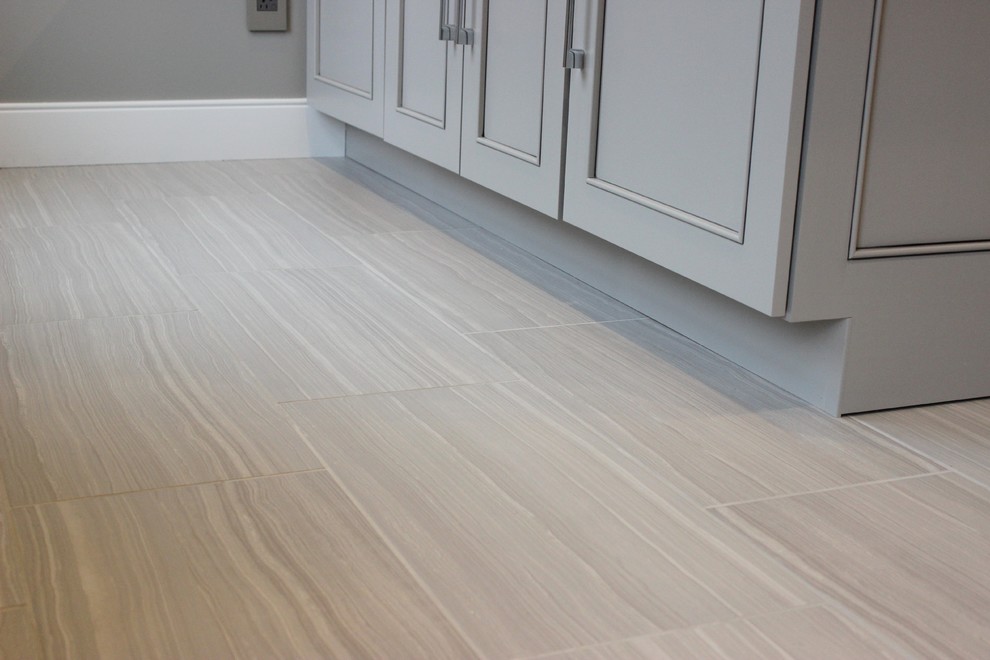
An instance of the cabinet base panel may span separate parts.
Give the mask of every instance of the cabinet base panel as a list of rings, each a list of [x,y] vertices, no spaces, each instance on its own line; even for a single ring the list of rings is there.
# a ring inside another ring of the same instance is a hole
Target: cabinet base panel
[[[861,318],[792,322],[764,315],[563,222],[541,214],[387,144],[377,138],[349,127],[346,142],[346,156],[426,197],[529,252],[824,411],[834,415],[986,396],[990,395],[990,369],[984,377],[970,368],[966,378],[953,378],[952,358],[914,354],[907,360],[895,351],[905,348],[889,339],[898,333],[893,324],[903,324],[910,319],[886,319],[877,315]],[[907,379],[904,367],[909,364],[914,377]],[[973,363],[955,356],[955,363]],[[974,354],[983,360],[990,352]]]

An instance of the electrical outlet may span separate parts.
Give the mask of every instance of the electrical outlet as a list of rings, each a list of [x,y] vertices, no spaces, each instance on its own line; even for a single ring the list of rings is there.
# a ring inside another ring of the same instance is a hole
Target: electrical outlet
[[[247,0],[247,23],[249,31],[286,31],[288,27],[288,0]]]

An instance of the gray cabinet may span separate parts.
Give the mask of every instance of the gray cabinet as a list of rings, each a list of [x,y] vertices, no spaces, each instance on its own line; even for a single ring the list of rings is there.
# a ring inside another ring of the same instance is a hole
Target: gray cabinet
[[[387,31],[386,102],[384,140],[551,216],[558,215],[560,187],[565,75],[560,63],[563,45],[564,3],[546,0],[390,0]]]
[[[558,0],[470,0],[466,20],[476,35],[474,45],[465,49],[461,159],[461,175],[550,216],[558,217],[559,209],[565,93],[565,71],[562,66],[565,20],[565,3]]]
[[[990,78],[986,72],[990,59],[990,40],[986,31],[990,21],[990,3],[973,1],[942,4],[919,0],[876,2],[872,12],[872,29],[866,99],[864,105],[851,256],[855,258],[879,257],[990,249],[990,186],[987,181],[990,167]]]
[[[461,97],[463,62],[463,48],[454,41],[454,29],[461,24],[463,9],[461,0],[389,0],[386,35],[387,51],[386,80],[385,141],[457,173],[460,168]]]
[[[584,0],[577,3],[572,47],[585,51],[585,68],[572,73],[571,81],[563,220],[765,313],[778,316],[784,314],[793,228],[814,9],[813,0],[623,0]]]
[[[308,16],[309,32],[308,36],[307,95],[310,104],[323,112],[379,137],[383,135],[385,38],[385,0],[310,0]]]
[[[990,5],[984,0],[553,0],[450,0],[464,7],[464,27],[475,31],[474,46],[462,46],[461,114],[455,178],[361,133],[349,145],[349,154],[406,183],[803,398],[836,413],[990,396],[990,295],[990,192],[990,80],[985,71],[990,52]],[[461,181],[467,177],[565,222],[551,222]],[[563,116],[566,148],[554,142]],[[573,70],[562,72],[564,39]],[[563,189],[563,203],[555,214],[555,191]],[[566,89],[566,106],[556,104],[560,87]],[[574,22],[561,21],[574,6]]]

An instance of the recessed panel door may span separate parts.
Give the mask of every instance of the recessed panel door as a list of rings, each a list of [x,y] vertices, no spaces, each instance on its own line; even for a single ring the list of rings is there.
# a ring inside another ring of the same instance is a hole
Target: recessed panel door
[[[385,140],[393,145],[455,172],[459,171],[460,161],[461,102],[463,48],[455,41],[462,14],[461,0],[390,0],[387,21]]]
[[[584,67],[571,72],[564,220],[765,313],[784,314],[814,10],[814,0],[578,0],[570,48],[585,52]]]
[[[864,114],[851,254],[856,258],[915,255],[990,249],[990,78],[986,73],[990,57],[990,3],[960,0],[936,3],[920,0],[877,1],[873,21],[871,64]]]
[[[385,40],[385,0],[309,0],[309,42],[307,88],[308,102],[315,108],[340,120],[380,137],[383,133]]]
[[[465,48],[465,59],[461,175],[550,216],[558,217],[561,179],[561,155],[564,113],[565,71],[562,65],[565,22],[565,3],[557,0],[470,0],[466,21],[476,34],[475,43]]]

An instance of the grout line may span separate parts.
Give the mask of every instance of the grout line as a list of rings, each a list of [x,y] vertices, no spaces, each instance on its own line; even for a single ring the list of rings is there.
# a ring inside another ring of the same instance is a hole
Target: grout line
[[[400,565],[420,588],[466,645],[480,658],[487,657],[476,644],[433,591],[406,559],[381,528],[342,479],[338,477],[336,473],[316,450],[305,433],[299,430],[298,435],[323,466],[323,470],[327,472],[365,521]]]
[[[31,321],[18,323],[0,324],[0,330],[10,328],[36,326],[61,323],[94,321],[98,320],[139,318],[165,316],[183,314],[198,313],[201,311],[197,308],[192,308],[188,309],[184,309],[135,314],[114,315],[74,318],[54,319],[39,321]]]
[[[0,607],[0,614],[17,610],[23,610],[27,616],[30,628],[31,636],[37,644],[37,648],[43,652],[45,648],[45,642],[35,609],[31,602],[27,602],[19,605],[4,607]]]
[[[392,280],[387,273],[381,270],[355,250],[345,245],[343,241],[336,241],[343,251],[357,260],[371,276],[387,286],[396,293],[424,311],[426,315],[453,332],[463,337],[465,335],[453,323],[445,318],[418,295]],[[479,351],[488,352],[481,347],[476,346]]]
[[[518,329],[522,330],[625,321],[638,320],[652,320],[645,316],[634,317],[627,319],[614,319],[603,321],[591,321],[582,323],[536,326],[494,331],[480,331],[464,332],[453,323],[445,318],[418,295],[392,279],[389,275],[363,256],[359,251],[347,246],[344,241],[350,236],[345,236],[340,240],[333,240],[344,252],[359,261],[371,273],[423,309],[431,316],[461,335],[466,336],[491,332],[505,332]],[[365,236],[393,235],[407,233],[437,233],[445,235],[459,242],[454,232],[480,231],[490,234],[495,240],[503,242],[529,257],[570,278],[598,294],[629,309],[638,312],[628,305],[601,291],[511,242],[504,239],[478,226],[445,228],[433,227],[428,229],[402,230],[390,232],[379,232]],[[478,255],[481,259],[494,264],[522,279],[530,281],[511,267],[498,262],[495,258],[469,245],[460,243],[466,248]],[[540,287],[546,293],[552,297],[557,298],[553,294]],[[361,183],[366,189],[371,189]]]
[[[472,383],[462,383],[419,388],[415,388],[398,390],[387,390],[375,392],[352,394],[345,394],[327,397],[276,402],[276,405],[291,405],[333,400],[388,395],[396,395],[413,392],[417,392],[452,389],[470,387],[476,387],[509,384],[510,383],[523,382],[522,377],[517,379],[498,381],[484,381]]]
[[[465,336],[503,333],[532,330],[539,330],[568,327],[572,327],[590,325],[600,325],[638,321],[653,321],[649,317],[641,316],[637,317],[618,319],[612,319],[597,321],[591,321],[550,325],[541,325],[495,330],[488,330],[465,332],[460,333]]]
[[[900,446],[924,458],[937,465],[944,467],[947,472],[951,472],[985,489],[990,489],[990,483],[986,483],[976,478],[969,475],[957,468],[948,465],[942,460],[936,458],[928,453],[917,448],[886,431],[880,428],[875,427],[864,421],[859,420],[855,417],[851,417],[851,421],[881,435]]]
[[[953,472],[947,469],[938,471],[859,483],[850,484],[815,490],[798,492],[726,503],[721,503],[704,507],[705,510],[712,510],[743,505],[818,494],[852,489],[862,487],[886,484],[891,483],[947,474]]]
[[[358,166],[379,180],[375,181],[378,186],[388,187],[393,186],[401,189],[402,193],[419,198],[467,222],[471,226],[463,227],[447,227],[440,230],[478,230],[521,251],[551,268],[564,274],[603,296],[621,305],[640,313],[640,310],[593,285],[547,260],[514,241],[500,235],[480,224],[429,198],[405,184],[396,180],[345,154],[342,159]],[[381,196],[381,193],[361,180],[360,185]],[[663,325],[660,321],[649,317],[643,317],[657,322]]]
[[[783,614],[825,607],[832,604],[826,600],[819,602],[767,612],[736,617],[729,619],[706,622],[680,628],[673,628],[645,634],[593,643],[588,645],[555,650],[535,655],[518,656],[513,660],[537,660],[545,658],[550,658],[567,653],[603,648],[619,644],[698,630],[710,627],[750,621]]]
[[[316,267],[311,266],[247,268],[232,270],[222,270],[176,273],[175,276],[180,282],[184,279],[193,278],[219,276],[230,275],[235,276],[256,273],[272,273],[302,271],[313,271],[317,272],[328,271],[335,271],[345,269],[366,269],[365,264],[357,263],[351,264],[331,265],[327,264]]]
[[[197,487],[261,479],[275,478],[287,476],[312,473],[325,471],[324,467],[260,475],[254,475],[183,484],[179,484],[150,488],[82,496],[70,498],[25,504],[12,505],[10,510],[15,510],[46,506],[57,505],[73,502],[146,493]]]

